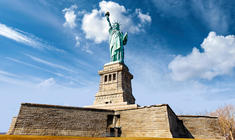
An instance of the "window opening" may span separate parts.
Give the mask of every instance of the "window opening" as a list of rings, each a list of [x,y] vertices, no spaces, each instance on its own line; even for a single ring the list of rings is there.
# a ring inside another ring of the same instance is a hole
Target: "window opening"
[[[107,82],[107,75],[105,75],[104,81]]]

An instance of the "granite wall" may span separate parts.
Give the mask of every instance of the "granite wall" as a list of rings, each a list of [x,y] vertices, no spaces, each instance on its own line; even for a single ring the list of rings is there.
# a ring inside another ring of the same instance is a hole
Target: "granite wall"
[[[194,138],[199,139],[218,139],[222,140],[226,138],[224,137],[222,137],[218,122],[218,118],[216,117],[202,116],[184,115],[179,115],[178,118],[183,121],[184,126],[188,129]]]
[[[12,124],[8,134],[17,135],[41,135],[64,136],[77,136],[100,137],[112,136],[129,137],[150,137],[173,138],[186,138],[209,139],[218,139],[222,140],[225,138],[221,136],[217,117],[199,116],[177,116],[167,104],[139,107],[132,109],[128,109],[116,111],[101,109],[87,108],[73,107],[50,105],[22,103],[21,106],[20,111],[17,118],[13,118]]]
[[[23,103],[21,107],[16,121],[14,130],[12,132],[13,135],[42,135],[65,136],[80,136],[101,137],[105,137],[107,130],[107,119],[108,115],[112,115],[115,113],[110,110],[98,109],[94,109],[74,107],[70,107],[50,105],[35,104]]]
[[[172,136],[171,132],[170,131],[169,122],[167,114],[167,106],[165,105],[155,105],[157,106],[141,107],[137,109],[131,109],[127,110],[119,111],[120,115],[120,124],[122,132],[121,136],[124,137],[156,137],[171,138]]]
[[[9,135],[12,134],[15,127],[16,122],[17,118],[18,117],[13,117],[9,128],[7,133],[5,134]]]

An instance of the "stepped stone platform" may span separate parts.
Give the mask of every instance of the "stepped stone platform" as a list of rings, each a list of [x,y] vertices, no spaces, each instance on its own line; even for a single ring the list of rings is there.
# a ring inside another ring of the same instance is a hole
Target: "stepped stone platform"
[[[164,104],[147,106],[142,107],[136,104],[135,103],[135,99],[132,93],[131,81],[133,77],[128,68],[125,64],[117,62],[118,63],[110,63],[105,65],[103,70],[99,71],[100,81],[99,91],[95,94],[95,100],[93,105],[82,107],[76,107],[42,104],[22,103],[18,116],[12,120],[12,123],[8,132],[9,135],[31,135],[70,136],[93,137],[135,137],[136,139],[139,137],[172,138],[181,138],[225,140],[225,138],[221,135],[218,123],[218,117],[202,116],[197,116],[183,115],[177,116],[173,111],[168,104]]]

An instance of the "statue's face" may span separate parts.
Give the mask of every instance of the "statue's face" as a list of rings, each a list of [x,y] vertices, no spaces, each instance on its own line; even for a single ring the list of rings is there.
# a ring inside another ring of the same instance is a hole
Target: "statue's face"
[[[118,23],[114,23],[113,26],[114,29],[119,30],[119,24]]]

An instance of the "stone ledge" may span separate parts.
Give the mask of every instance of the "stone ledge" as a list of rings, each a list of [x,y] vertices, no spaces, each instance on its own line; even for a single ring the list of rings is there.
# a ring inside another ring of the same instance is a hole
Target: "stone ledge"
[[[99,97],[103,96],[106,97],[104,96],[117,95],[123,95],[124,91],[118,91],[114,93],[104,92],[100,92],[96,93],[95,97]],[[114,90],[112,91],[117,91],[115,90]]]
[[[38,107],[51,108],[66,109],[72,109],[85,110],[90,111],[88,110],[93,111],[100,111],[104,112],[102,111],[107,112],[105,111],[109,112],[113,112],[113,110],[104,109],[90,108],[79,107],[69,106],[54,105],[44,104],[29,103],[21,103],[22,106],[29,106]]]
[[[192,117],[197,118],[215,118],[215,119],[219,117],[212,116],[208,116],[194,115],[177,115],[177,117],[189,117],[194,118]]]
[[[127,67],[125,64],[118,61],[116,62],[111,62],[104,64],[105,68],[107,66],[118,65],[116,64],[122,65],[126,67]]]
[[[84,106],[90,108],[95,108],[99,109],[97,108],[108,109],[117,111],[122,110],[136,109],[140,106],[136,104],[128,104],[125,102],[118,104],[100,104],[88,106]]]
[[[112,72],[123,71],[123,70],[126,71],[133,77],[133,76],[129,71],[128,67],[123,63],[117,62],[112,62],[114,63],[109,63],[105,64],[103,70],[98,71],[99,75],[101,75]]]
[[[137,109],[141,109],[155,107],[160,107],[165,106],[169,107],[169,105],[167,104],[159,104],[157,105],[144,106],[138,106],[138,108],[135,108]],[[126,109],[124,110],[119,110],[122,111],[135,110],[135,109],[127,109]]]

